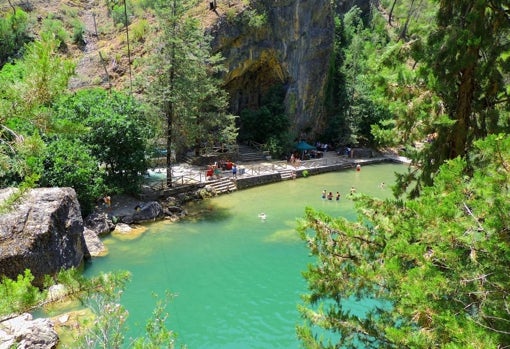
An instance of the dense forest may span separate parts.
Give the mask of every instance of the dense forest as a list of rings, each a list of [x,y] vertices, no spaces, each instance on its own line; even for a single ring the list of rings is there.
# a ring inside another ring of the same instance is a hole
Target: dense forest
[[[305,274],[310,291],[300,309],[304,322],[296,331],[305,348],[357,347],[360,342],[367,348],[502,348],[510,343],[509,279],[506,269],[510,262],[509,217],[510,151],[510,0],[384,0],[371,2],[367,9],[356,6],[346,10],[340,1],[330,1],[334,35],[323,105],[324,125],[312,136],[335,146],[364,146],[395,149],[413,162],[406,174],[399,176],[394,199],[382,201],[360,195],[355,197],[360,219],[355,223],[307,209],[298,231],[316,259]],[[84,26],[68,6],[57,15],[40,18],[28,2],[5,4],[0,22],[0,187],[16,186],[23,190],[34,187],[63,186],[75,188],[84,214],[90,212],[96,199],[107,193],[137,193],[154,151],[165,148],[168,186],[172,186],[171,167],[181,154],[191,151],[200,156],[202,150],[215,145],[257,142],[277,156],[284,154],[304,131],[291,129],[292,117],[284,107],[284,87],[276,84],[267,89],[257,110],[245,108],[237,117],[229,108],[229,95],[221,86],[225,70],[222,53],[211,51],[212,36],[204,33],[204,19],[198,16],[196,8],[205,4],[189,0],[106,1],[105,7],[117,33],[124,36],[122,53],[116,59],[122,67],[118,81],[102,81],[107,87],[73,87],[72,80],[77,68],[77,53],[84,44]],[[344,298],[376,298],[382,302],[361,319],[344,310]],[[264,27],[266,2],[241,1],[231,11],[249,11],[253,27]],[[123,57],[139,54],[143,47],[144,54],[134,59]],[[317,336],[318,332],[331,332],[332,336]],[[164,316],[158,307],[156,318]]]

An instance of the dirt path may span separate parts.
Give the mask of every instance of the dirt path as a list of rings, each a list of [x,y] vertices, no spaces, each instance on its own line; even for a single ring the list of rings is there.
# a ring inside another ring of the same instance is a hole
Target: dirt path
[[[100,55],[99,41],[101,33],[99,28],[103,25],[107,16],[106,9],[95,0],[88,0],[83,11],[80,15],[80,19],[85,27],[85,31],[84,35],[85,45],[82,51],[83,55],[78,59],[76,69],[76,75],[71,78],[69,84],[69,89],[74,90],[85,87],[102,85],[108,87],[108,77],[105,73],[101,62]]]

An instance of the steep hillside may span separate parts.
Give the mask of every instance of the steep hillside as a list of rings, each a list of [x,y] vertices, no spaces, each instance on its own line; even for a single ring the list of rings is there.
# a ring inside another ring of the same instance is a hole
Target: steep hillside
[[[222,53],[226,59],[227,71],[224,85],[231,95],[231,111],[237,115],[245,108],[257,109],[265,93],[275,84],[282,84],[286,91],[285,100],[286,112],[290,116],[295,133],[301,132],[303,136],[319,133],[325,126],[323,111],[323,98],[334,37],[333,15],[330,0],[318,0],[310,3],[297,0],[266,0],[260,1],[230,0],[217,2],[217,7],[213,12],[209,7],[209,1],[198,1],[196,6],[190,10],[190,15],[199,18],[205,30],[214,35],[213,49]],[[138,76],[142,76],[146,64],[143,59],[150,54],[156,21],[153,12],[142,7],[142,1],[132,1],[128,11],[130,23],[128,34],[123,24],[123,8],[112,9],[113,1],[96,0],[0,0],[0,10],[10,11],[10,4],[21,7],[32,15],[32,31],[35,36],[48,19],[61,21],[68,32],[64,53],[76,60],[76,76],[72,78],[69,86],[71,90],[100,85],[105,88],[128,89]],[[77,44],[72,41],[74,33],[81,26],[83,33],[83,42]],[[358,0],[357,2],[368,4],[369,0]],[[346,6],[351,6],[352,1],[344,2]]]
[[[13,6],[21,8],[30,15],[30,34],[35,40],[47,20],[59,21],[66,30],[65,47],[61,52],[74,59],[76,63],[76,75],[70,82],[69,88],[73,90],[86,87],[101,86],[105,88],[125,89],[130,87],[129,60],[127,38],[129,33],[129,46],[131,66],[131,80],[135,80],[138,75],[143,71],[143,64],[141,59],[150,54],[155,20],[154,14],[149,10],[144,10],[139,5],[128,7],[128,14],[131,22],[128,28],[128,33],[123,25],[117,21],[114,13],[108,9],[106,0],[0,0],[0,10],[2,14],[12,10]],[[239,11],[245,6],[242,1],[237,1],[230,4],[219,3],[215,12],[209,10],[209,3],[201,2],[191,11],[191,15],[199,17],[204,24],[204,28],[211,25],[227,12]],[[82,25],[83,30],[83,43],[73,43],[73,36],[76,29]]]

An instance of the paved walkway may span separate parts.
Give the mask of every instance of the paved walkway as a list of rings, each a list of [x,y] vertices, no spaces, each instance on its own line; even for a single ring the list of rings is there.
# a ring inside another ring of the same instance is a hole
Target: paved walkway
[[[389,155],[385,155],[378,158],[349,158],[337,155],[334,151],[324,153],[323,158],[300,161],[292,164],[285,161],[273,160],[250,162],[237,162],[238,174],[238,178],[246,178],[271,174],[295,171],[302,171],[307,169],[342,165],[346,167],[354,167],[358,164],[362,165],[367,163],[371,163],[383,161],[390,159],[401,162],[406,162],[407,159],[396,156]],[[206,171],[204,167],[194,166],[185,163],[172,166],[173,173],[172,180],[175,185],[181,185],[203,183],[211,182],[211,178],[206,177]],[[165,184],[166,170],[161,168],[149,171],[148,184],[152,189],[158,190],[163,188]],[[222,171],[219,178],[232,178],[232,171]]]

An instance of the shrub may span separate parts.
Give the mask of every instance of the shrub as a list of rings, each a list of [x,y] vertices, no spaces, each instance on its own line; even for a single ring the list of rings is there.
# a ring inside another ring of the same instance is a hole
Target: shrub
[[[86,144],[92,156],[105,167],[105,183],[112,191],[137,192],[140,184],[147,169],[148,164],[146,156],[147,142],[152,136],[153,130],[141,108],[140,104],[134,99],[127,95],[117,92],[108,93],[100,88],[80,91],[64,98],[54,106],[56,117],[60,119],[66,119],[71,122],[83,125],[89,130],[76,136],[82,144]]]
[[[1,45],[0,54],[0,68],[9,60],[17,56],[22,49],[24,44],[29,41],[28,32],[28,16],[24,11],[17,9],[14,14],[7,13],[4,18],[0,18],[0,41]]]
[[[59,41],[59,49],[65,50],[67,47],[67,43],[69,36],[63,25],[63,24],[60,20],[56,19],[46,18],[48,19],[43,20],[41,32],[45,33],[49,33]]]
[[[34,278],[29,269],[24,271],[24,275],[18,275],[17,279],[13,280],[4,276],[0,284],[0,315],[5,315],[15,313],[19,313],[27,310],[42,301],[45,297],[45,293],[41,292],[38,288],[32,285]]]
[[[85,43],[84,35],[85,31],[85,25],[81,21],[77,19],[73,21],[73,42],[76,44],[80,45],[84,45]]]
[[[149,28],[149,24],[147,20],[145,19],[141,19],[132,25],[131,31],[132,35],[133,41],[137,42],[141,42],[145,41],[145,37],[148,32]]]
[[[128,26],[130,23],[130,18],[132,15],[131,11],[128,7],[127,12],[127,19],[124,12],[124,6],[120,5],[114,5],[112,9],[111,14],[113,21],[115,25],[121,24],[124,26]]]
[[[76,140],[58,139],[48,145],[46,154],[44,158],[44,171],[40,181],[40,186],[65,187],[71,187],[75,189],[83,213],[87,214],[93,209],[95,201],[104,194],[106,190],[103,179],[104,172],[99,168],[99,161],[90,154],[90,150],[82,143]]]

